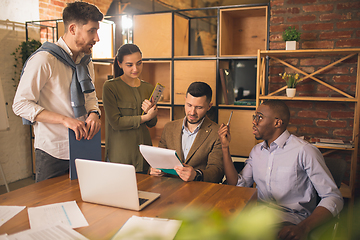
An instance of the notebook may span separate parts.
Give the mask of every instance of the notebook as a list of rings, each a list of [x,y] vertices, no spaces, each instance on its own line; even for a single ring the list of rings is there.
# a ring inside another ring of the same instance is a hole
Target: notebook
[[[117,207],[139,211],[150,204],[160,196],[160,194],[150,192],[138,191],[137,186],[136,175],[134,166],[125,164],[106,162],[81,159],[76,159],[75,161],[77,172],[79,185],[81,196],[83,201],[88,202]]]

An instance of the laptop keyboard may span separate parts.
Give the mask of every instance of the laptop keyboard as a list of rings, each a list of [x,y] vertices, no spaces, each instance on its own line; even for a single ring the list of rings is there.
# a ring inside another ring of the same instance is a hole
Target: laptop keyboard
[[[150,199],[140,198],[139,199],[139,204],[140,206],[149,200]]]

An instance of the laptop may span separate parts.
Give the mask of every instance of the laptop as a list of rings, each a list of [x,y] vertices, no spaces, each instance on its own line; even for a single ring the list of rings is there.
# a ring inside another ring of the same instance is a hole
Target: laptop
[[[136,174],[134,166],[125,164],[107,162],[81,159],[76,159],[75,161],[77,172],[79,185],[81,196],[83,201],[127,209],[139,211],[146,207],[160,196],[160,194],[150,192],[138,191],[136,178]]]

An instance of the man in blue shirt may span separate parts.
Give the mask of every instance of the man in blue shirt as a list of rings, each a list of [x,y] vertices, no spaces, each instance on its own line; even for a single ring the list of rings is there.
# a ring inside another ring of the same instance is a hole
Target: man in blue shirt
[[[238,174],[232,162],[229,148],[229,144],[231,139],[229,127],[222,124],[218,132],[222,145],[224,168],[228,184],[246,187],[251,187],[255,182],[258,192],[258,200],[279,211],[282,224],[278,235],[279,239],[303,239],[310,231],[338,214],[343,206],[343,198],[332,177],[319,150],[307,142],[291,134],[286,130],[290,117],[289,109],[284,102],[276,100],[270,100],[261,104],[257,109],[253,118],[253,133],[257,140],[265,140],[253,148],[243,170]],[[317,196],[321,197],[319,203]]]

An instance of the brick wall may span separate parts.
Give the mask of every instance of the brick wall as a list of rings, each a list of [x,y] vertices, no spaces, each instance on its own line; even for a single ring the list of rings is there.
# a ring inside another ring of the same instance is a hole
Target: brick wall
[[[285,44],[282,40],[282,31],[292,25],[302,33],[301,39],[297,44],[297,49],[325,49],[348,48],[360,48],[360,2],[356,0],[270,0],[270,49],[285,49]],[[354,117],[354,103],[326,102],[308,102],[288,101],[287,103],[291,110],[291,119],[289,130],[298,136],[323,137],[351,140]],[[357,57],[353,57],[318,75],[318,78],[353,96],[355,95],[355,85],[357,70]],[[284,59],[289,63],[308,73],[311,73],[343,56],[317,56],[316,58],[306,57],[295,57]],[[297,95],[306,96],[339,96],[339,94],[311,80],[307,80],[297,86]],[[271,61],[269,71],[270,91],[275,90],[285,85],[284,81],[279,77],[278,73],[289,72],[295,72],[288,68]],[[350,164],[350,154],[343,151],[326,156],[334,158],[345,158]],[[360,196],[360,165],[358,160],[358,165],[355,195]],[[346,182],[349,178],[348,171],[345,177]]]
[[[61,19],[62,17],[62,13],[63,9],[67,6],[65,5],[70,2],[74,2],[74,0],[39,0],[39,10],[40,20],[52,20]],[[51,21],[49,22],[42,22],[43,25],[50,26],[48,27],[42,27],[41,30],[41,40],[42,42],[47,41],[52,41],[53,35],[53,33],[51,27],[55,27],[55,22]],[[88,0],[86,1],[82,1],[85,2],[90,3],[96,5],[99,9],[104,15],[106,14],[109,7],[112,2],[112,0]]]

